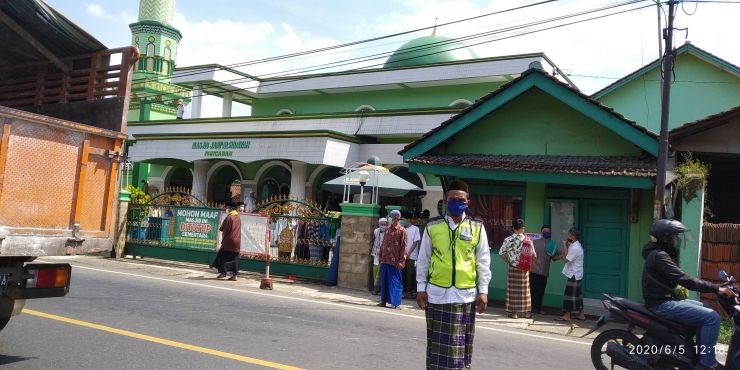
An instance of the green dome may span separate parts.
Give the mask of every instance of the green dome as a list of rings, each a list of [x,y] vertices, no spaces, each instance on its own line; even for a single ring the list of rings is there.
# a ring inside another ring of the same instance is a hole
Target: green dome
[[[468,47],[463,43],[447,37],[439,36],[427,36],[412,40],[403,45],[390,56],[382,68],[387,68],[403,66],[410,66],[441,63],[473,59],[478,58],[476,54]]]

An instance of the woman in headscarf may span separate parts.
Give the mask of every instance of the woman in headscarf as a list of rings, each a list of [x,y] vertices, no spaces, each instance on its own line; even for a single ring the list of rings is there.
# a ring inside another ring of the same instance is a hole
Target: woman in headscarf
[[[509,264],[507,280],[506,309],[509,313],[509,317],[515,319],[519,318],[518,313],[523,313],[525,318],[531,318],[531,297],[529,279],[529,271],[525,271],[519,268],[520,256],[524,241],[525,226],[523,220],[519,219],[513,221],[513,234],[505,239],[498,255]],[[536,253],[532,255],[533,260],[537,258]]]

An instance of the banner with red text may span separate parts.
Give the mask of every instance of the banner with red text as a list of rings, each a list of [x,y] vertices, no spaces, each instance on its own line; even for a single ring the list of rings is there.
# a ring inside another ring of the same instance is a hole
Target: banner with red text
[[[221,210],[204,208],[178,208],[175,215],[175,222],[174,245],[180,247],[191,249],[213,251],[216,247]]]

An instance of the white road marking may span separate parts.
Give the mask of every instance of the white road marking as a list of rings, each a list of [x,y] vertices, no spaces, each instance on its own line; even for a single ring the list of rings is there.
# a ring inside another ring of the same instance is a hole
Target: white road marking
[[[205,284],[174,280],[156,277],[135,274],[75,265],[71,266],[77,268],[122,275],[162,281],[174,283],[229,291],[290,300],[333,306],[388,315],[391,315],[416,319],[425,320],[424,317],[394,312],[389,310],[385,311],[369,308],[308,299],[303,298],[289,297],[273,294],[245,290],[233,288],[216,286]],[[584,345],[590,346],[591,342],[586,342],[566,339],[556,338],[540,335],[525,333],[504,329],[500,329],[477,325],[475,330],[484,330],[496,332],[508,333],[523,336],[556,341]]]

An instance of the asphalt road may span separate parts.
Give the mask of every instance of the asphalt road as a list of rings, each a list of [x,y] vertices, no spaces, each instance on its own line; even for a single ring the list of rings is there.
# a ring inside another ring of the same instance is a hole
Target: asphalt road
[[[279,293],[236,287],[226,281],[155,277],[146,273],[128,274],[112,269],[102,271],[78,266],[73,268],[72,292],[66,297],[28,301],[25,313],[13,318],[0,335],[0,364],[4,369],[294,369],[423,369],[425,358],[425,325],[421,310],[399,311],[318,300],[283,296]],[[588,342],[488,325],[478,324],[476,331],[473,367],[477,369],[591,369]]]

